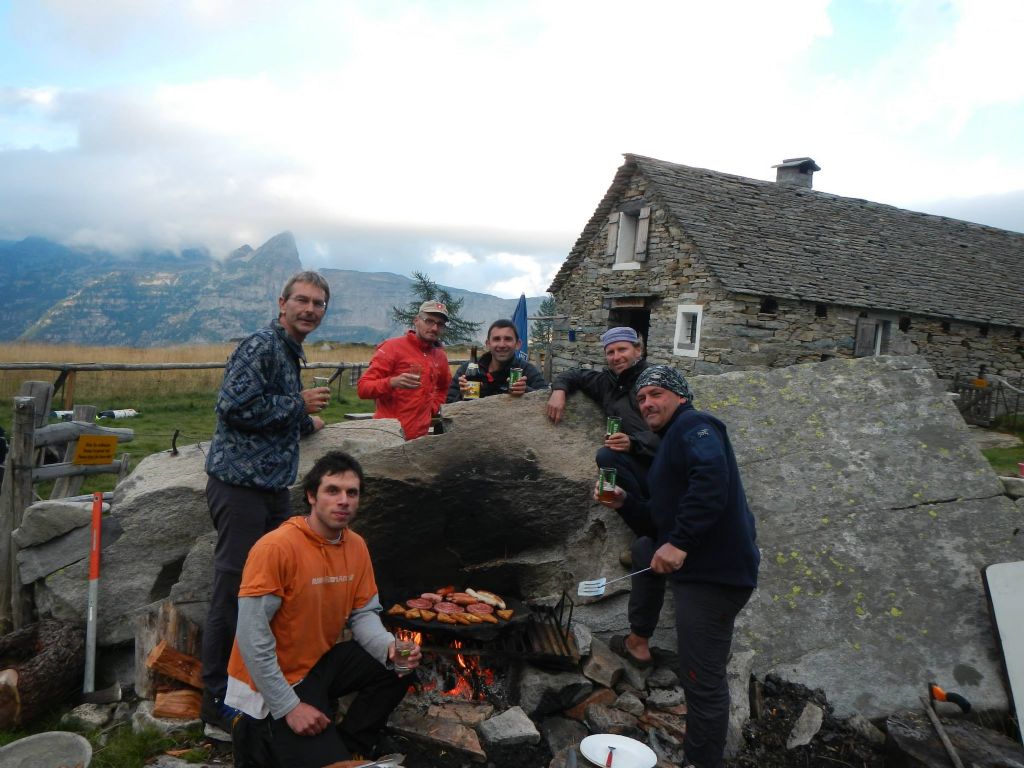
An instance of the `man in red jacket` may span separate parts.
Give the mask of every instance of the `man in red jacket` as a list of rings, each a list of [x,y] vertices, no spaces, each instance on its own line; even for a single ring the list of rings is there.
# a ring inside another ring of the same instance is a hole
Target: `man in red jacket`
[[[451,377],[449,363],[440,340],[449,319],[447,307],[441,302],[427,301],[422,303],[413,323],[414,327],[403,336],[386,340],[379,345],[367,370],[358,382],[357,391],[360,399],[376,399],[374,418],[391,418],[399,420],[408,441],[428,433],[433,416],[445,401]]]

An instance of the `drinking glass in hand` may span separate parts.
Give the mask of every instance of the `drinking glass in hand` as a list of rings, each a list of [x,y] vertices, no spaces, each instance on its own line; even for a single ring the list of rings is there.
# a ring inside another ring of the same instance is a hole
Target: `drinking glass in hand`
[[[598,501],[610,502],[615,500],[616,477],[617,473],[615,467],[600,467]]]
[[[409,657],[413,651],[417,648],[417,644],[411,640],[398,638],[395,643],[394,668],[397,675],[401,677],[408,674],[412,671],[413,667],[409,665]]]

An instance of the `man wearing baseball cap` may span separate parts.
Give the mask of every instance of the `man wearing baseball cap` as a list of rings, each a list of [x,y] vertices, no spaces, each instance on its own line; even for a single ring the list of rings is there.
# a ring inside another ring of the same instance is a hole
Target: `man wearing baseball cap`
[[[377,402],[373,418],[392,418],[400,421],[407,441],[425,435],[429,430],[432,417],[445,401],[451,377],[450,367],[441,339],[449,319],[447,305],[431,299],[422,303],[413,322],[413,329],[402,336],[386,340],[379,345],[367,370],[358,381],[357,390],[360,399],[373,399]]]
[[[689,384],[677,370],[658,364],[645,369],[637,378],[633,390],[646,425],[662,438],[647,475],[649,494],[646,498],[616,487],[614,500],[601,501],[595,489],[595,500],[618,511],[637,526],[650,526],[652,538],[639,538],[633,552],[636,567],[649,565],[655,573],[668,578],[675,609],[679,666],[677,673],[685,693],[687,708],[684,765],[699,768],[721,768],[729,719],[729,694],[726,674],[735,620],[756,587],[760,559],[754,518],[747,503],[735,456],[724,424],[716,418],[694,408]],[[630,634],[624,643],[631,654],[645,645],[656,628],[664,596],[664,581],[634,579],[629,604]],[[646,542],[646,557],[639,549]]]
[[[565,413],[567,395],[579,391],[600,405],[607,416],[617,416],[620,420],[620,431],[606,436],[603,447],[597,451],[596,462],[598,467],[614,467],[617,471],[617,484],[629,492],[643,496],[647,496],[646,475],[660,438],[643,422],[632,391],[636,378],[649,366],[643,358],[643,344],[632,327],[613,327],[600,336],[607,364],[602,370],[572,369],[557,376],[552,385],[552,393],[547,403],[547,416],[557,424]]]

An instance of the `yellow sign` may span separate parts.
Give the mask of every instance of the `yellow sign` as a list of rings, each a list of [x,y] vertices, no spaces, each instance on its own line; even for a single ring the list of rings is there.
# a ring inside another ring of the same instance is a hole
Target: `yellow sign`
[[[72,463],[76,465],[100,465],[113,463],[117,445],[117,437],[112,435],[83,435],[78,438],[77,446]]]

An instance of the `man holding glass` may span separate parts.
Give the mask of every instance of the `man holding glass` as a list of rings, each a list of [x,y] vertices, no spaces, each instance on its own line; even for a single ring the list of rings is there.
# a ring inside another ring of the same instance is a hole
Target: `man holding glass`
[[[321,274],[307,270],[291,276],[278,298],[279,316],[267,326],[241,341],[229,359],[216,403],[217,425],[206,457],[207,497],[211,518],[217,533],[212,591],[203,637],[202,656],[203,697],[201,715],[210,737],[225,738],[223,707],[227,678],[227,664],[235,631],[237,599],[242,570],[253,543],[291,516],[288,487],[297,478],[300,437],[312,434],[325,426],[319,415],[329,401],[330,390],[326,387],[303,388],[300,377],[301,364],[306,361],[301,342],[322,323],[330,296],[330,286]]]
[[[379,345],[367,370],[356,385],[360,399],[374,399],[376,403],[374,419],[393,418],[400,422],[407,441],[428,434],[432,418],[445,402],[452,373],[441,340],[450,316],[445,304],[432,300],[423,302],[413,322],[414,328],[402,336],[386,340]]]
[[[240,592],[236,642],[230,658],[226,703],[237,711],[232,721],[236,766],[260,761],[254,753],[266,744],[278,764],[292,768],[319,768],[345,760],[379,757],[381,736],[388,717],[404,696],[411,678],[403,677],[419,665],[421,650],[410,644],[396,671],[396,638],[384,628],[372,564],[365,540],[349,528],[358,513],[364,481],[362,466],[347,453],[333,450],[319,459],[301,481],[310,514],[293,517],[255,543],[246,562]],[[339,727],[334,726],[335,703],[341,696],[358,691]],[[347,627],[352,639],[337,641]]]

